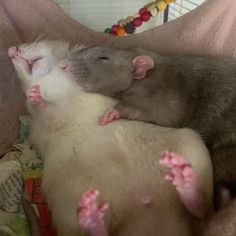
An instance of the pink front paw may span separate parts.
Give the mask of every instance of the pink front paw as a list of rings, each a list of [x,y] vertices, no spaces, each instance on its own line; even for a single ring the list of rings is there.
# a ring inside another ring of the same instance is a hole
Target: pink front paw
[[[106,111],[105,112],[99,119],[98,122],[100,125],[105,125],[115,120],[118,120],[120,117],[120,112],[114,108],[111,108]]]
[[[182,156],[175,153],[166,151],[162,155],[160,162],[160,164],[170,169],[170,172],[165,175],[166,180],[171,182],[175,187],[183,203],[190,212],[197,217],[201,217],[204,213],[203,198],[199,190],[198,182],[197,180],[197,176],[191,164],[184,158]]]
[[[97,203],[97,199],[99,195],[100,194],[98,190],[91,188],[84,193],[80,199],[78,203],[77,210],[77,215],[80,226],[87,232],[91,235],[94,236],[100,235],[103,236],[107,235],[107,234],[104,223],[104,215],[105,211],[108,207],[108,203],[104,203],[100,204]]]
[[[35,85],[29,89],[26,94],[27,96],[27,97],[32,104],[37,105],[44,105],[45,103],[44,99],[41,96],[40,86],[39,85]]]

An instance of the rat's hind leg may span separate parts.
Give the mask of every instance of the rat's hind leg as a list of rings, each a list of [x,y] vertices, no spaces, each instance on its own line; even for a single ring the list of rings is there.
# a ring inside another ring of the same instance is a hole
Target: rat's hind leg
[[[162,159],[160,160],[160,164],[170,169],[169,173],[165,175],[165,179],[171,182],[175,187],[182,201],[185,206],[194,216],[199,217],[203,217],[205,212],[203,196],[200,194],[197,178],[197,176],[190,163],[181,156],[175,153],[171,152],[164,152],[162,155]]]
[[[79,223],[82,228],[91,236],[108,236],[108,232],[105,228],[104,219],[104,213],[107,208],[108,208],[108,204],[106,203],[98,204],[97,202],[97,198],[99,195],[99,191],[91,188],[84,193],[83,194],[78,203],[77,210],[77,214]]]
[[[30,102],[34,105],[44,105],[45,103],[44,99],[41,96],[40,86],[39,85],[35,85],[29,89],[26,94],[28,99],[29,99]]]

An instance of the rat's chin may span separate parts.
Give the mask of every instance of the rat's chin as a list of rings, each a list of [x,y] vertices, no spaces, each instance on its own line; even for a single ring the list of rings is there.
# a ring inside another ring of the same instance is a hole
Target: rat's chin
[[[13,58],[11,58],[12,62],[16,65],[17,63],[17,67],[23,72],[29,76],[33,75],[33,70],[36,65],[37,62],[37,65],[42,58],[43,60],[43,57],[39,56],[35,58],[28,59],[18,55]]]

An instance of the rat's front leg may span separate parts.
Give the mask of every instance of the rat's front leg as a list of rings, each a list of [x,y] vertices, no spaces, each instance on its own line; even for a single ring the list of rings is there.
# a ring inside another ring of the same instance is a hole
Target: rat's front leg
[[[28,99],[31,103],[32,105],[43,106],[47,103],[46,102],[41,96],[41,94],[40,85],[35,85],[29,89],[26,93],[26,95]]]
[[[84,192],[78,203],[77,210],[77,215],[80,226],[91,236],[108,236],[108,233],[105,227],[104,218],[104,213],[107,208],[108,208],[108,204],[106,203],[98,204],[97,202],[97,198],[99,195],[99,191],[95,189],[91,188],[92,189],[88,189],[85,193]]]
[[[99,118],[98,123],[101,125],[105,125],[111,122],[119,119],[122,118],[130,120],[139,120],[146,121],[147,119],[148,114],[147,114],[141,109],[137,107],[137,108],[124,102],[119,102],[119,103],[114,106],[115,107],[110,108],[104,112],[102,116]]]
[[[115,120],[118,120],[120,117],[121,116],[119,111],[114,107],[111,108],[105,111],[101,117],[99,117],[98,124],[103,125],[105,125]]]
[[[197,217],[203,217],[205,212],[204,202],[202,194],[200,192],[197,179],[197,176],[190,163],[181,156],[175,153],[171,152],[164,152],[160,161],[160,164],[170,169],[170,173],[165,175],[165,179],[171,182],[175,187],[183,203],[190,213]]]

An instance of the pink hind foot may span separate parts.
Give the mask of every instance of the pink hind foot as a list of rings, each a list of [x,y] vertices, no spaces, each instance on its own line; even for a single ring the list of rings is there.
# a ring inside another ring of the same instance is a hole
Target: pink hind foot
[[[106,230],[104,222],[104,213],[107,208],[108,208],[108,204],[107,203],[103,203],[98,205],[97,200],[97,198],[100,194],[98,190],[91,188],[86,191],[82,196],[79,201],[77,207],[77,215],[80,226],[91,236],[108,236],[107,230]]]
[[[44,105],[45,103],[44,99],[41,96],[40,86],[39,85],[35,85],[29,89],[26,94],[28,99],[29,99],[30,102],[34,105]]]
[[[197,176],[190,163],[181,156],[175,153],[166,151],[162,155],[160,162],[160,164],[170,169],[169,173],[165,175],[165,179],[171,182],[175,187],[182,201],[185,206],[194,216],[199,217],[203,217],[205,212],[204,203],[203,197],[199,190],[198,182],[197,180]]]
[[[105,125],[115,120],[118,120],[120,117],[120,112],[114,108],[111,108],[106,111],[105,112],[99,119],[98,122],[100,125]]]

